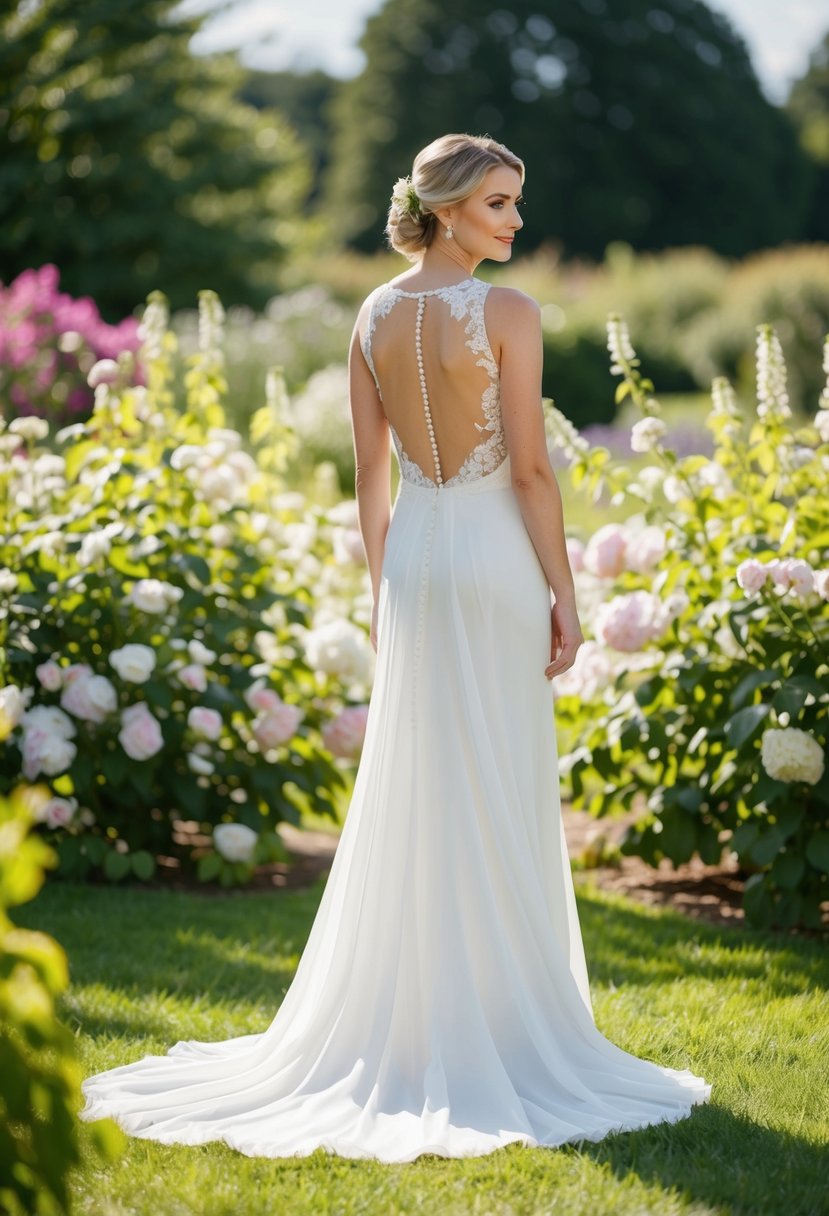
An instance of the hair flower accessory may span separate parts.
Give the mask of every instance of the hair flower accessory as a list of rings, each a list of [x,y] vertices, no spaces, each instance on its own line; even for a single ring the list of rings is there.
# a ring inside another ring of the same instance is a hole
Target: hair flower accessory
[[[420,201],[414,188],[410,177],[400,177],[396,183],[392,193],[392,199],[399,212],[410,215],[414,219],[420,219],[422,215]]]

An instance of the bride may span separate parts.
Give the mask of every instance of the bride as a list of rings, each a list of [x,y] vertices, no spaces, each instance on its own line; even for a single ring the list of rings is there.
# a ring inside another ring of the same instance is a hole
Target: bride
[[[350,351],[350,394],[359,517],[374,599],[370,640],[378,653],[363,750],[342,835],[296,976],[270,1024],[258,1033],[217,1041],[190,1040],[84,1079],[84,1120],[110,1116],[135,1137],[193,1145],[219,1139],[248,1156],[305,1156],[318,1148],[347,1157],[404,1163],[426,1153],[455,1157],[486,1154],[512,1142],[548,1148],[681,1119],[710,1097],[711,1084],[693,1073],[634,1056],[607,1040],[595,1025],[579,920],[562,825],[551,679],[570,668],[583,640],[566,549],[560,494],[547,451],[541,399],[542,346],[538,304],[517,290],[492,286],[473,273],[483,260],[507,262],[520,229],[524,165],[509,149],[487,137],[448,134],[423,149],[394,189],[386,228],[390,241],[414,266],[373,291],[359,310]],[[401,471],[396,500],[389,502],[390,439]]]

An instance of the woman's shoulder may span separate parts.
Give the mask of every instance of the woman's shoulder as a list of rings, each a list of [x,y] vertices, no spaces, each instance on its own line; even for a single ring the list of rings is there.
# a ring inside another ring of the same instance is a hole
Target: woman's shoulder
[[[487,296],[489,309],[506,318],[528,321],[540,315],[540,306],[534,298],[516,288],[493,285],[490,289]]]

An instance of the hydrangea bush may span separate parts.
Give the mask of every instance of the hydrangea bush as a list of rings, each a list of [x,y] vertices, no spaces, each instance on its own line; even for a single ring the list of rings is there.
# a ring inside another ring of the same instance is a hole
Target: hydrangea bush
[[[785,361],[774,328],[764,324],[757,329],[757,403],[752,417],[744,417],[728,380],[715,379],[707,425],[714,437],[714,455],[680,457],[664,444],[666,429],[652,383],[643,377],[624,320],[612,315],[607,326],[613,373],[620,377],[616,402],[631,398],[643,416],[632,427],[631,447],[648,460],[640,470],[614,461],[606,448],[590,446],[550,402],[547,427],[569,457],[572,482],[597,496],[607,488],[613,503],[634,502],[638,509],[625,524],[602,527],[586,544],[570,541],[587,637],[572,668],[554,683],[558,719],[573,743],[560,765],[575,804],[601,816],[645,793],[647,808],[623,840],[622,852],[636,853],[655,866],[665,856],[677,865],[697,853],[705,863],[717,864],[727,846],[748,874],[744,897],[745,914],[756,925],[820,927],[829,893],[829,773],[826,762],[829,703],[829,337],[823,350],[827,382],[816,415],[797,424],[788,403]]]
[[[0,477],[5,505],[0,553],[0,718],[8,731],[0,766],[6,789],[20,779],[49,781],[52,797],[42,806],[42,831],[55,840],[64,873],[151,879],[160,861],[227,883],[245,881],[257,863],[285,856],[275,826],[284,818],[298,823],[304,808],[333,816],[346,768],[359,752],[361,719],[373,676],[374,653],[369,642],[370,590],[353,503],[326,510],[285,489],[285,475],[297,446],[278,369],[268,375],[265,404],[253,417],[248,451],[240,433],[225,427],[221,304],[213,292],[200,293],[200,347],[186,361],[183,402],[178,406],[173,389],[176,345],[163,296],[151,296],[140,330],[145,385],[130,384],[97,366],[90,369],[96,400],[91,418],[58,432],[61,454],[45,449],[46,423],[37,418],[16,418],[0,434]]]
[[[134,353],[138,345],[138,321],[128,317],[116,326],[103,322],[95,302],[89,297],[75,298],[59,291],[59,271],[53,264],[45,264],[39,268],[26,270],[6,286],[0,284],[0,409],[5,417],[37,415],[58,424],[89,416],[93,402],[93,387],[87,378],[93,366],[104,359],[110,375],[117,371],[116,361],[122,353]]]

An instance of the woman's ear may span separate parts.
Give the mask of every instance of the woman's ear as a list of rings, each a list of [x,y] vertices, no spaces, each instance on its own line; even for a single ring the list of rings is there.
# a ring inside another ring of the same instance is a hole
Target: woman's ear
[[[436,210],[434,213],[443,227],[453,223],[453,209],[450,207],[443,207]]]

